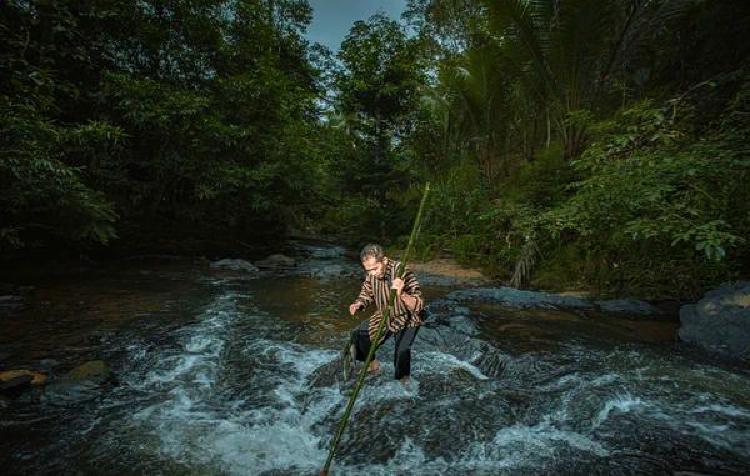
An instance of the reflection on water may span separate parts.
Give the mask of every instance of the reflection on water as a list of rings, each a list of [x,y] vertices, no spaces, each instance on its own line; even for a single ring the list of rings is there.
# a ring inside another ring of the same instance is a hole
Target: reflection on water
[[[326,457],[329,441],[346,403],[338,352],[355,322],[345,310],[359,289],[356,266],[344,259],[336,247],[302,249],[296,272],[252,277],[209,271],[205,265],[189,263],[112,269],[87,278],[39,286],[24,309],[4,315],[0,351],[2,368],[43,367],[56,376],[84,361],[102,358],[112,367],[118,381],[85,398],[63,395],[21,396],[0,401],[0,454],[7,456],[6,474],[317,474]],[[672,474],[676,471],[733,474],[750,472],[750,377],[747,372],[690,355],[674,344],[675,322],[639,321],[550,310],[518,310],[483,304],[463,306],[443,298],[450,288],[427,288],[432,316],[415,341],[412,386],[405,388],[390,379],[392,342],[381,351],[384,371],[366,384],[334,464],[334,474],[454,474]]]

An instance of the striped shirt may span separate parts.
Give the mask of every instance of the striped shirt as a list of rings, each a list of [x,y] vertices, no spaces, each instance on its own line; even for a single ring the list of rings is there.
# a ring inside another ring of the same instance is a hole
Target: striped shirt
[[[375,303],[377,310],[370,318],[369,325],[369,333],[372,341],[377,333],[377,329],[382,319],[383,311],[388,304],[390,295],[391,283],[395,278],[400,262],[384,257],[385,267],[384,277],[378,277],[367,274],[355,303],[359,303],[362,309],[371,303]],[[414,274],[407,268],[403,277],[404,285],[402,292],[416,298],[416,306],[413,311],[409,311],[401,299],[396,298],[394,307],[391,307],[387,327],[393,333],[398,332],[406,327],[415,327],[422,324],[422,312],[424,305],[420,286]]]

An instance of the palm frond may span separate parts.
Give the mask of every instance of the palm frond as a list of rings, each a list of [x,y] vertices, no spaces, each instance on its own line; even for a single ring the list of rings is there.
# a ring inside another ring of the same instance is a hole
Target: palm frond
[[[562,99],[561,90],[548,62],[548,56],[551,46],[549,34],[550,28],[549,22],[554,11],[553,0],[535,0],[531,1],[517,0],[485,0],[489,16],[489,24],[495,35],[507,42],[514,41],[525,50],[536,75],[541,78],[550,94]]]

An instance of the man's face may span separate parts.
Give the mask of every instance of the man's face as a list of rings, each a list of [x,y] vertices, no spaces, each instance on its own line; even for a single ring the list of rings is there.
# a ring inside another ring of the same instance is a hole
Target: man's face
[[[379,261],[373,257],[367,257],[362,263],[363,268],[364,268],[367,275],[377,277],[383,277],[385,269],[385,265],[384,261]]]

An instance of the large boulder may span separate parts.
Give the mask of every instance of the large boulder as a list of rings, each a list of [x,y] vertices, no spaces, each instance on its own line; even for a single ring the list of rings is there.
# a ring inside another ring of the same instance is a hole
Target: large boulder
[[[746,357],[750,356],[750,282],[745,281],[724,285],[714,290],[710,291],[696,304],[681,306],[680,315],[681,326],[679,330],[679,336],[683,341],[697,344],[705,349],[729,355]]]

